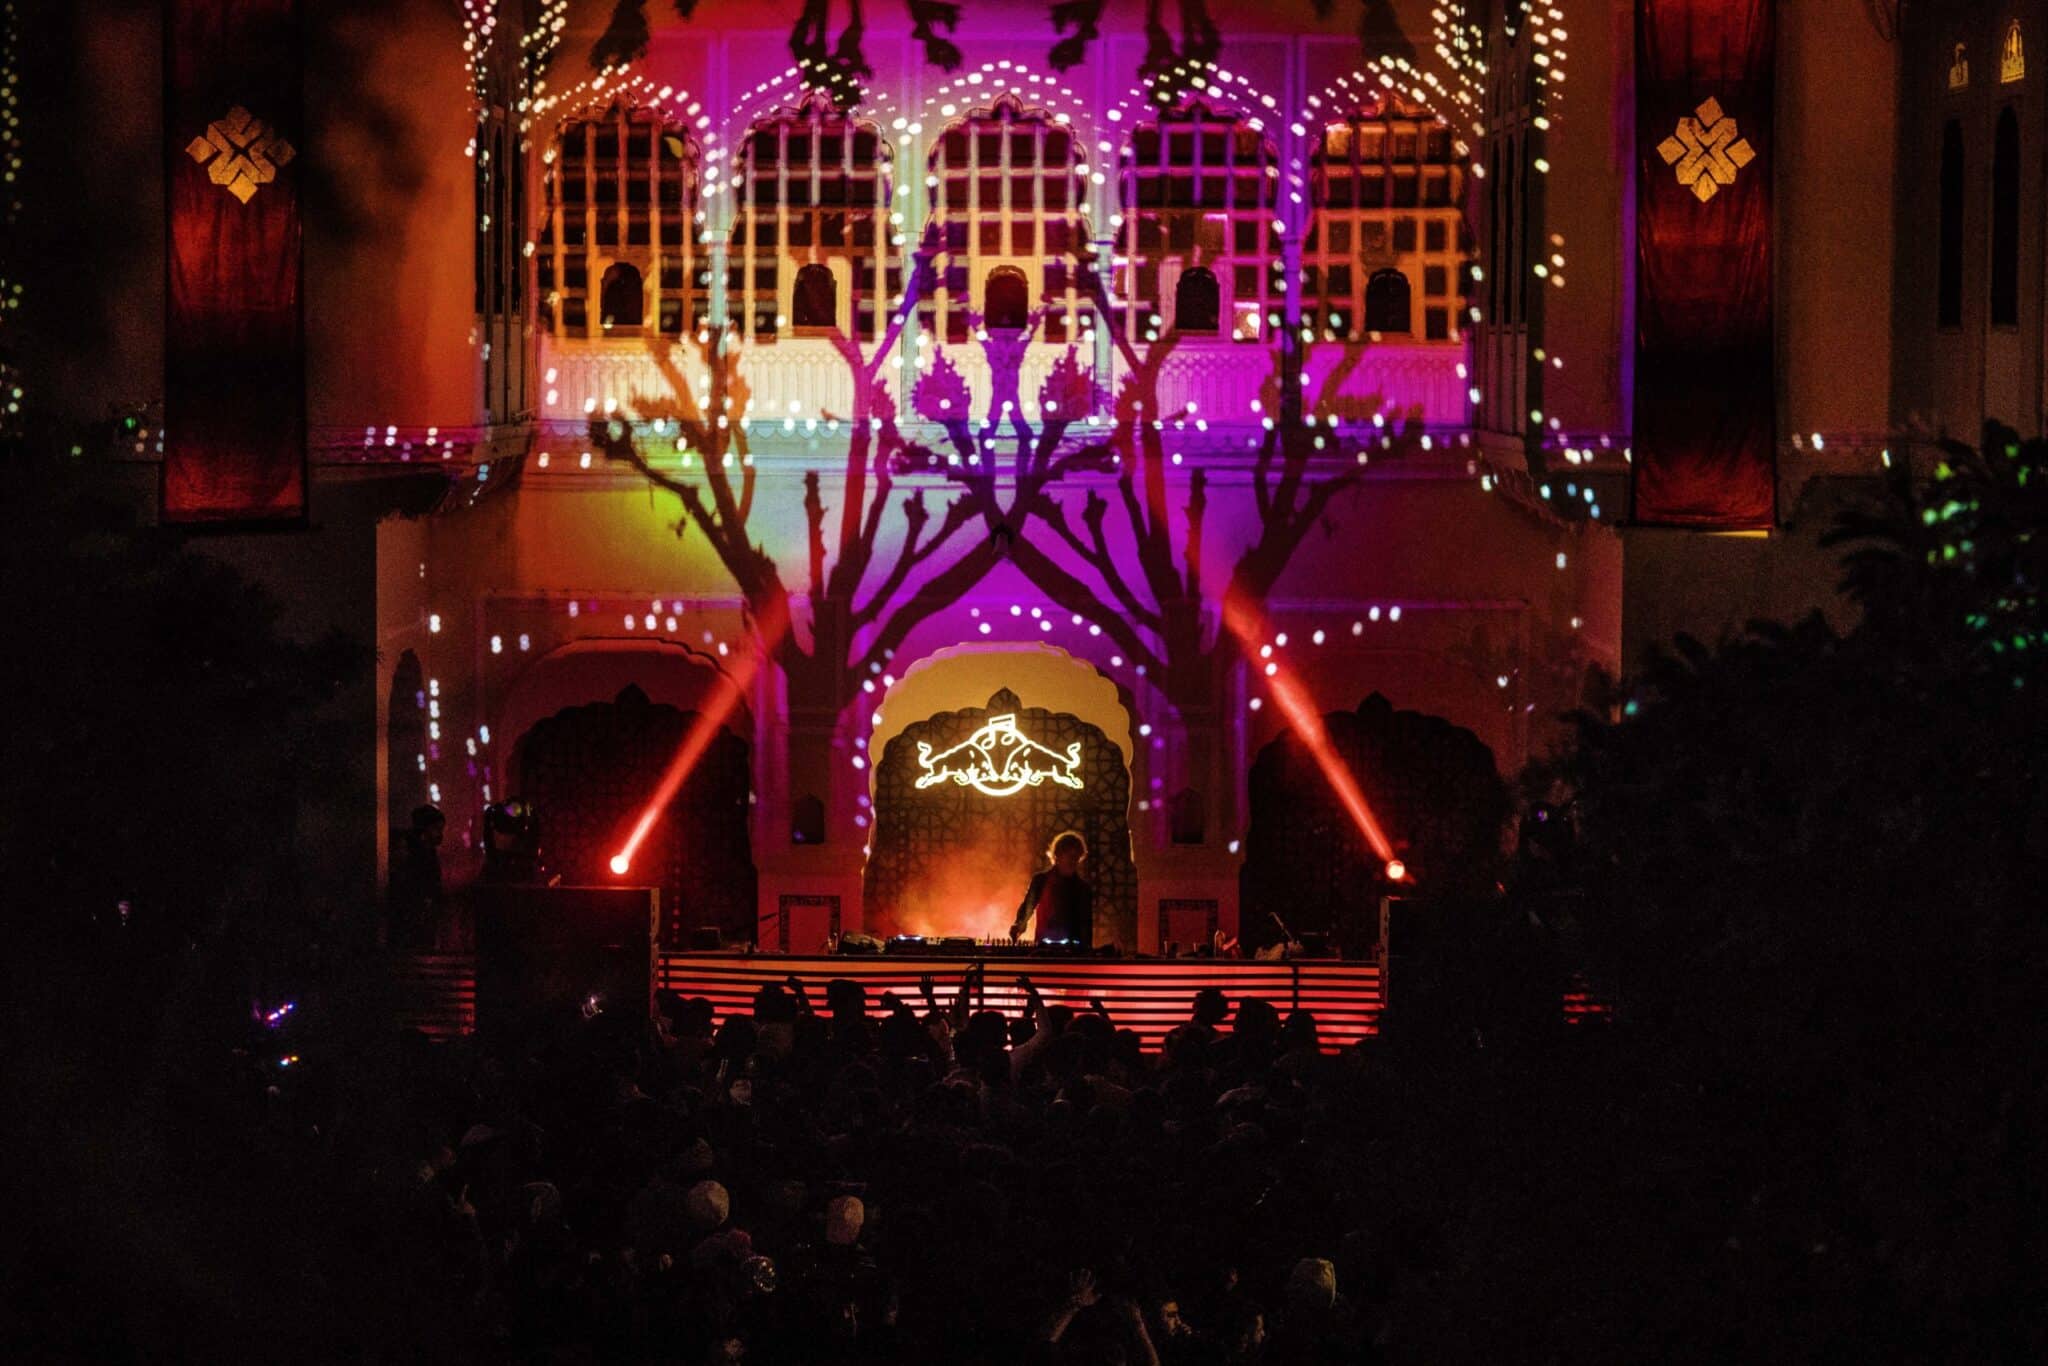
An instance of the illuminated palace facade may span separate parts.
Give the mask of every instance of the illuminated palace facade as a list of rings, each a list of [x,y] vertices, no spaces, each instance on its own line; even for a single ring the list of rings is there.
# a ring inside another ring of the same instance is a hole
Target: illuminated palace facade
[[[527,796],[574,881],[605,876],[633,793],[654,789],[670,739],[633,765],[557,757],[556,748],[607,743],[598,721],[559,741],[548,720],[637,686],[654,708],[724,718],[675,815],[632,860],[672,880],[681,924],[805,948],[833,928],[993,934],[1007,926],[1033,859],[1060,827],[1085,831],[1108,905],[1101,936],[1137,950],[1237,930],[1256,760],[1290,725],[1275,685],[1297,687],[1313,713],[1354,711],[1371,693],[1473,730],[1508,774],[1545,744],[1593,675],[1619,665],[1619,541],[1599,524],[1496,489],[1473,429],[1473,136],[1450,87],[1363,56],[1355,34],[1242,31],[1163,95],[1139,79],[1143,33],[1110,28],[1071,70],[1053,70],[1043,15],[1022,9],[963,23],[958,70],[932,68],[910,34],[868,35],[870,76],[822,87],[793,64],[785,35],[670,21],[623,74],[600,79],[576,64],[597,34],[572,31],[523,121],[505,64],[483,64],[473,367],[486,417],[520,424],[516,457],[467,453],[456,506],[379,526],[379,632],[403,677],[383,701],[393,737],[425,696],[426,732],[386,744],[387,809],[433,798],[463,823],[490,799]],[[743,825],[704,811],[714,789],[747,803]],[[398,424],[415,460],[440,458],[414,423]],[[744,560],[754,545],[774,560],[771,590]],[[750,868],[702,846],[746,840]],[[1243,587],[1244,622],[1226,620],[1232,584]],[[376,455],[395,435],[363,424]]]
[[[1265,920],[1246,860],[1333,850],[1348,892],[1367,898],[1385,862],[1319,788],[1284,774],[1274,747],[1335,716],[1325,746],[1360,745],[1389,705],[1468,730],[1504,777],[1545,751],[1643,636],[1762,612],[1810,586],[1815,558],[1782,526],[1765,540],[1614,529],[1629,518],[1633,305],[1630,5],[1380,6],[1318,18],[1310,5],[1189,5],[1179,33],[1150,35],[1135,4],[1056,34],[1040,5],[965,5],[946,71],[904,11],[870,5],[858,65],[837,59],[843,6],[801,66],[784,15],[706,3],[687,21],[652,3],[645,45],[607,33],[611,3],[471,4],[328,19],[300,165],[332,202],[305,230],[310,521],[304,531],[213,542],[287,595],[299,620],[336,622],[377,643],[379,682],[350,712],[366,739],[363,786],[335,800],[320,858],[381,864],[389,829],[422,801],[448,812],[450,880],[473,876],[484,807],[516,795],[538,806],[549,860],[568,882],[602,882],[630,843],[629,878],[667,888],[673,929],[810,949],[834,929],[999,933],[1055,827],[1084,828],[1110,904],[1099,937],[1146,950]],[[1831,60],[1896,60],[1859,6],[1784,6],[1777,80],[1779,519],[1794,521],[1818,475],[1865,472],[1892,419],[1885,348],[1852,363],[1820,338],[1890,324],[1867,286],[1890,278],[1892,81],[1818,97]],[[1375,791],[1389,849],[1412,855],[1432,814]],[[160,342],[124,336],[96,387],[151,369]],[[680,749],[689,774],[639,842],[631,832]],[[1828,234],[1867,208],[1878,245],[1828,248]],[[1844,165],[1824,194],[1798,179],[1824,152]]]

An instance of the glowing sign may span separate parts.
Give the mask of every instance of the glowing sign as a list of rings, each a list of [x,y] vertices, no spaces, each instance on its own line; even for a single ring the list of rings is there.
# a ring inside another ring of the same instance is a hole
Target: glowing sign
[[[914,785],[920,789],[949,781],[993,797],[1004,797],[1049,780],[1072,789],[1081,789],[1084,781],[1074,772],[1080,761],[1081,741],[1070,743],[1064,755],[1032,740],[1020,733],[1014,713],[995,716],[965,740],[935,755],[928,743],[918,742],[918,763],[925,770]]]

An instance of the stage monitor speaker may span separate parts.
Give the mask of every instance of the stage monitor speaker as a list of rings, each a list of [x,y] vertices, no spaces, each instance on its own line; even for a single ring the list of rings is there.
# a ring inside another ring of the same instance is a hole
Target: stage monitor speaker
[[[593,1001],[601,1011],[643,1022],[651,1017],[659,918],[659,892],[649,888],[496,886],[477,888],[476,1020],[478,1032],[487,1038],[554,1015],[562,1018]]]
[[[1382,896],[1378,902],[1379,952],[1383,1009],[1392,1013],[1407,1005],[1413,989],[1411,965],[1431,927],[1420,903],[1410,898]]]
[[[701,926],[690,930],[689,947],[692,952],[712,952],[721,951],[724,947],[722,932],[718,926]]]
[[[1406,897],[1382,897],[1380,904],[1380,935],[1384,951],[1388,956],[1400,958],[1412,955],[1430,931],[1431,925],[1422,902]]]

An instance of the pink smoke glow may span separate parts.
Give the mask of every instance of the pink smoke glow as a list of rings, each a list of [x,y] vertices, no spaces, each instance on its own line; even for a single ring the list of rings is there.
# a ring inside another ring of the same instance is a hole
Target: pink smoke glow
[[[895,932],[929,937],[967,936],[979,939],[1006,938],[1032,869],[1021,865],[1017,850],[1008,842],[986,836],[979,841],[951,848],[923,877],[908,884],[889,918]]]

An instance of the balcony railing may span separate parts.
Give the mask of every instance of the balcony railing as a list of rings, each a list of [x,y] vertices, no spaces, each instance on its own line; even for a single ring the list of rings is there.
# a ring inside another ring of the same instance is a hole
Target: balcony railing
[[[1305,396],[1312,405],[1327,400],[1341,418],[1367,418],[1378,407],[1405,414],[1415,409],[1425,426],[1457,428],[1466,422],[1468,381],[1459,373],[1466,354],[1461,343],[1361,343],[1354,358],[1345,342],[1312,343],[1305,360]],[[1160,369],[1160,412],[1169,416],[1193,406],[1195,416],[1216,423],[1255,423],[1271,412],[1278,395],[1277,352],[1273,347],[1218,341],[1181,341]],[[1352,367],[1326,396],[1326,379],[1346,364]]]
[[[1467,355],[1461,343],[1363,343],[1354,356],[1345,342],[1311,344],[1305,362],[1310,402],[1328,401],[1343,419],[1362,419],[1379,407],[1404,415],[1412,410],[1432,429],[1466,425],[1468,380],[1459,373]],[[544,338],[540,355],[544,422],[578,422],[591,412],[622,411],[645,417],[673,401],[672,386],[647,339],[613,339],[565,342]],[[1274,348],[1223,341],[1182,340],[1160,370],[1159,412],[1169,416],[1193,407],[1193,416],[1218,425],[1255,425],[1270,411],[1279,389]],[[746,349],[740,363],[752,421],[851,416],[854,384],[843,355],[825,338],[793,337]],[[973,421],[985,420],[995,385],[989,354],[980,343],[943,345],[943,354],[968,387]],[[1066,344],[1037,342],[1025,347],[1017,391],[1025,420],[1038,422],[1040,389],[1069,349]],[[693,390],[702,393],[709,377],[693,346],[675,343],[664,355]],[[1126,368],[1120,361],[1097,381],[1112,395]],[[1096,373],[1091,348],[1077,345],[1073,354],[1090,373]],[[900,370],[893,364],[884,371],[907,406]],[[1331,392],[1324,393],[1327,378],[1344,366],[1351,367]]]

